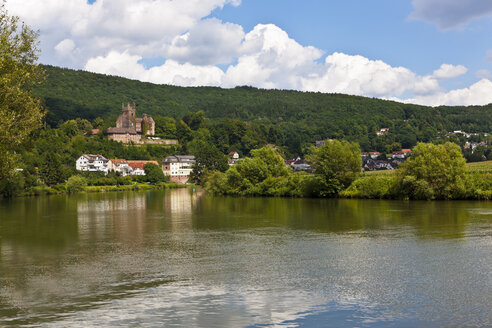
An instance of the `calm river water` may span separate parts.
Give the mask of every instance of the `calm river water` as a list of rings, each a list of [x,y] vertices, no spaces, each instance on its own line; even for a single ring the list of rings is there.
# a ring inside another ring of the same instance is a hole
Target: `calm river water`
[[[0,326],[93,327],[352,327],[443,327],[492,326],[492,202],[419,202],[256,198],[218,198],[182,189],[170,191],[88,194],[18,199],[0,202]]]

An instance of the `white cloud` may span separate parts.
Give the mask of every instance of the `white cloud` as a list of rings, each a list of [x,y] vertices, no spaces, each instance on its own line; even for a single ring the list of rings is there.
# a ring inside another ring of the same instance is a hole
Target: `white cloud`
[[[457,77],[466,73],[468,70],[467,68],[461,65],[456,66],[448,64],[442,64],[440,68],[439,69],[434,71],[433,76],[438,79],[447,79]]]
[[[448,103],[483,103],[488,101],[490,80],[485,79],[467,88],[446,92],[439,86],[439,80],[451,78],[464,74],[467,70],[464,66],[444,64],[430,75],[419,75],[404,67],[394,67],[382,61],[335,52],[324,58],[321,50],[311,46],[303,46],[293,39],[282,29],[272,24],[258,25],[246,34],[241,26],[209,17],[212,11],[227,5],[239,5],[241,0],[98,0],[92,5],[85,0],[14,0],[6,3],[11,13],[19,16],[29,25],[41,31],[42,56],[40,60],[44,63],[86,69],[95,72],[122,76],[143,81],[188,86],[207,85],[229,87],[240,85],[251,85],[255,87],[343,93],[386,98],[405,97],[415,102],[431,104]],[[414,17],[435,22],[443,28],[456,26],[474,17],[488,14],[491,1],[471,0],[472,7],[461,12],[461,0],[414,0]],[[164,65],[147,68],[141,64],[142,59],[164,58]],[[450,12],[460,13],[462,17],[449,20]],[[476,74],[482,78],[490,78],[483,69]],[[432,13],[432,8],[443,9],[442,15]],[[492,62],[492,51],[488,51],[487,60]],[[228,65],[222,70],[215,65]],[[481,14],[475,14],[481,5]]]
[[[54,49],[59,55],[64,57],[72,55],[73,51],[74,51],[76,46],[73,40],[69,39],[65,39],[56,45]]]
[[[452,106],[457,105],[486,105],[492,103],[492,82],[487,79],[483,79],[467,88],[460,89],[447,92],[442,92],[425,96],[419,96],[414,98],[403,100],[404,102],[411,103],[434,106],[443,105],[448,105]]]
[[[492,15],[492,1],[488,0],[413,0],[414,11],[410,16],[411,18],[424,20],[435,24],[441,29],[450,29],[459,27],[467,23],[473,19]]]
[[[303,78],[303,90],[307,90],[325,92],[331,92],[370,96],[383,97],[390,95],[399,95],[407,91],[411,91],[417,93],[428,93],[438,90],[439,86],[437,81],[431,77],[427,76],[419,76],[408,69],[403,67],[393,67],[381,61],[373,61],[361,56],[352,56],[341,53],[334,53],[326,58],[324,66],[318,74],[315,73],[306,78]]]
[[[195,66],[188,63],[180,64],[172,60],[167,60],[163,65],[153,67],[147,70],[139,61],[143,58],[140,56],[132,55],[127,52],[120,53],[112,50],[109,54],[90,59],[86,64],[85,69],[92,72],[121,76],[146,82],[184,86],[200,86],[204,85],[215,86],[219,86],[223,76],[223,71],[214,66]]]
[[[219,19],[212,18],[200,21],[194,27],[184,34],[175,37],[170,45],[164,47],[164,53],[166,57],[180,61],[185,61],[196,65],[225,64],[230,63],[233,59],[238,56],[242,40],[244,36],[244,32],[242,27],[238,25],[230,23],[222,23]]]
[[[237,0],[98,0],[93,4],[88,4],[86,0],[16,0],[7,2],[7,8],[11,14],[19,16],[30,26],[41,31],[42,57],[43,62],[57,64],[53,60],[55,46],[66,39],[70,39],[76,43],[80,52],[78,56],[78,66],[82,67],[89,58],[101,55],[113,50],[121,52],[128,51],[133,54],[145,56],[158,56],[163,54],[162,49],[165,44],[171,42],[175,37],[188,31],[196,26],[202,18],[208,16],[214,9],[222,7],[227,4],[237,5],[241,2]]]
[[[320,58],[323,52],[311,46],[304,47],[288,36],[286,32],[274,25],[264,25],[260,24],[245,36],[244,41],[241,46],[241,54],[236,65],[230,66],[227,70],[223,85],[230,87],[238,85],[252,85],[264,88],[274,88],[297,89],[301,87],[301,82],[300,77],[312,71],[316,66],[316,60]]]

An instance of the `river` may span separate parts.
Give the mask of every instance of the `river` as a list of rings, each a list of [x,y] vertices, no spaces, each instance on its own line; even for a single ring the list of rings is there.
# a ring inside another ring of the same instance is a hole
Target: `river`
[[[443,327],[492,326],[492,202],[440,202],[213,197],[187,189],[165,191],[106,193],[21,198],[0,201],[0,326],[51,327],[396,327]]]

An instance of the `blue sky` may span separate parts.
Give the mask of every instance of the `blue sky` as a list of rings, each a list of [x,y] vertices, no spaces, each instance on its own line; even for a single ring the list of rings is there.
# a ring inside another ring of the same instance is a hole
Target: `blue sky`
[[[122,76],[143,81],[181,85],[213,85],[227,87],[246,84],[264,88],[293,89],[307,91],[337,92],[433,105],[485,104],[492,102],[492,0],[346,0],[342,1],[296,0],[91,0],[38,1],[34,0],[7,0],[7,8],[34,28],[39,29],[42,52],[40,62]]]
[[[442,31],[434,22],[410,18],[413,8],[411,0],[355,0],[333,1],[309,0],[246,0],[238,7],[229,6],[213,11],[212,16],[241,25],[247,30],[251,30],[259,23],[272,23],[280,27],[301,44],[316,46],[327,53],[338,52],[363,56],[373,59],[379,59],[393,66],[404,66],[421,75],[428,74],[445,62],[454,65],[465,65],[469,70],[465,77],[448,83],[452,86],[464,86],[476,80],[474,73],[481,69],[492,69],[492,62],[485,62],[487,50],[492,49],[492,20],[490,16],[472,20],[469,24]]]

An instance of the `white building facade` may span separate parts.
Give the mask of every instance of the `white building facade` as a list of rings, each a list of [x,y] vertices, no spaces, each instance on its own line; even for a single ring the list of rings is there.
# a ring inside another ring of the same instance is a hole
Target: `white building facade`
[[[170,177],[170,181],[173,182],[184,184],[188,182],[191,173],[193,169],[193,165],[195,164],[195,157],[188,155],[176,155],[174,156],[169,156],[164,159],[162,163],[162,169],[164,174]]]
[[[81,156],[76,160],[76,168],[78,171],[101,172],[108,173],[108,159],[101,155],[85,154]]]

